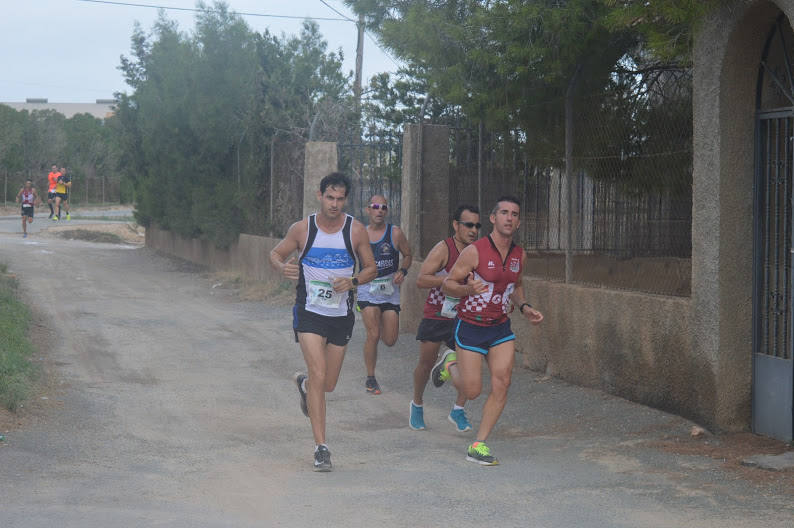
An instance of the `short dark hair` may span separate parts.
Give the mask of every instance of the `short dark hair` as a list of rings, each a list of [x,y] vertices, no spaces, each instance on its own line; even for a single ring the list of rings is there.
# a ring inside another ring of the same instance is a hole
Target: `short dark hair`
[[[460,221],[463,212],[468,211],[475,214],[480,214],[478,207],[471,205],[466,204],[462,204],[458,206],[453,215],[453,220]]]
[[[490,214],[497,214],[499,207],[500,202],[508,202],[516,204],[520,211],[521,205],[520,200],[516,197],[512,195],[504,195],[499,197],[496,202]]]
[[[320,183],[320,191],[322,195],[328,187],[332,187],[345,186],[345,195],[347,198],[352,185],[349,179],[341,172],[333,172],[323,178]]]

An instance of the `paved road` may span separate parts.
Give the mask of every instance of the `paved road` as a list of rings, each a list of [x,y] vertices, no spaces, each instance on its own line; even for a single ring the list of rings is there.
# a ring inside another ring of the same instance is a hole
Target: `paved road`
[[[427,432],[412,432],[406,427],[411,375],[416,349],[413,337],[403,334],[395,348],[382,352],[379,377],[385,393],[371,397],[363,390],[362,325],[358,325],[337,391],[329,399],[329,440],[336,471],[319,475],[310,469],[312,442],[308,422],[301,414],[289,376],[303,364],[291,336],[288,308],[236,301],[184,265],[156,255],[146,249],[0,234],[0,258],[20,276],[24,293],[60,338],[48,353],[63,387],[49,397],[64,401],[43,420],[9,435],[0,452],[0,527],[106,527],[110,526],[457,527],[792,527],[792,492],[745,480],[714,459],[696,455],[674,455],[648,444],[670,434],[685,441],[690,424],[682,419],[594,391],[551,381],[539,382],[537,374],[517,368],[509,404],[490,444],[504,464],[489,469],[465,462],[464,449],[470,438],[454,434],[445,418],[452,396],[450,389],[429,389],[426,402]],[[479,417],[480,402],[469,409],[474,422]]]
[[[46,205],[37,207],[35,213],[34,222],[28,225],[28,232],[31,234],[37,233],[44,229],[53,225],[72,225],[76,226],[90,224],[95,224],[96,220],[89,220],[77,219],[66,221],[66,220],[55,222],[47,218],[48,214],[48,210]],[[132,216],[132,208],[107,210],[89,209],[83,210],[77,209],[74,216],[85,217],[118,217],[120,218]],[[21,218],[18,214],[11,216],[0,216],[0,233],[22,235]]]

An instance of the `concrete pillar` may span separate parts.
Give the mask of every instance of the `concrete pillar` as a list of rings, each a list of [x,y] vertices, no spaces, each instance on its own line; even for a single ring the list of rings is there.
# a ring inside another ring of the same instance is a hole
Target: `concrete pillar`
[[[401,331],[414,332],[421,318],[423,304],[428,290],[415,288],[416,275],[422,260],[436,243],[450,235],[449,198],[449,127],[441,125],[426,125],[410,124],[405,127],[403,144],[401,226],[411,245],[415,261],[402,292]]]
[[[334,142],[308,142],[305,146],[305,157],[303,191],[303,216],[305,217],[317,210],[319,205],[316,196],[322,178],[333,172],[337,171],[337,144]]]
[[[426,125],[411,124],[406,126],[403,145],[402,193],[401,216],[402,227],[414,249],[414,254],[420,258],[424,258],[435,243],[449,235],[450,229],[449,206],[449,127],[442,125]]]

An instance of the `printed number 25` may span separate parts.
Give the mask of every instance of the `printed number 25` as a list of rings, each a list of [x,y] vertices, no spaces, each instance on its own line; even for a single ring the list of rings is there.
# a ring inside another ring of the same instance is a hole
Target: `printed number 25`
[[[332,290],[323,289],[319,289],[318,292],[318,297],[329,299],[331,298],[333,294]]]

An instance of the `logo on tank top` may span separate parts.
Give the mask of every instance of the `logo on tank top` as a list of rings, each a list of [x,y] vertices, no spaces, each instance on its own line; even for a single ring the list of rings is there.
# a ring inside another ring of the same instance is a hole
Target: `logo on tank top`
[[[509,268],[511,272],[518,273],[520,268],[520,260],[517,258],[513,257],[512,259],[511,257]]]

